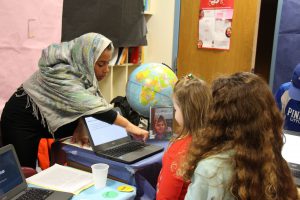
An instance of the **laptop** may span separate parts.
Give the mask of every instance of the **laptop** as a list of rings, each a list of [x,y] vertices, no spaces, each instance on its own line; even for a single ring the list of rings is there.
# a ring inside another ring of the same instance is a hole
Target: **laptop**
[[[72,198],[73,194],[65,192],[56,191],[47,189],[34,188],[28,187],[25,177],[21,169],[20,164],[13,145],[9,144],[0,148],[0,200],[11,200],[24,199],[24,195],[26,196],[34,194],[34,197],[29,197],[29,199],[42,200],[42,199],[51,200],[66,200]]]
[[[84,117],[84,121],[89,137],[92,149],[97,155],[116,161],[129,164],[136,162],[152,155],[160,152],[164,150],[163,147],[151,144],[147,144],[143,142],[134,140],[131,136],[128,135],[126,130],[122,127],[113,124],[109,124],[105,122],[90,116]]]
[[[296,184],[299,186],[300,186],[300,158],[299,154],[300,150],[300,132],[297,132],[284,130],[285,142],[283,146],[282,153],[283,158],[287,161],[292,173],[294,179]]]

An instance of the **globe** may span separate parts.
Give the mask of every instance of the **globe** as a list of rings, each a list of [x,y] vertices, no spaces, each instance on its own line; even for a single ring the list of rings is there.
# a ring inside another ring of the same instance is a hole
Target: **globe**
[[[127,100],[132,109],[134,110],[144,117],[149,118],[150,107],[157,106],[172,106],[172,95],[174,86],[178,79],[174,72],[168,67],[162,64],[158,63],[146,63],[139,66],[134,70],[132,72],[129,77],[126,88],[126,94]]]

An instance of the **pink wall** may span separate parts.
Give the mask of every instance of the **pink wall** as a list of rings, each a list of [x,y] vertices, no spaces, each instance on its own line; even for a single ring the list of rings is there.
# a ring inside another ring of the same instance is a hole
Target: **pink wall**
[[[63,0],[1,0],[0,3],[0,114],[5,103],[18,86],[32,74],[38,68],[37,63],[42,49],[46,47],[51,43],[60,42],[61,36],[61,28],[62,14]]]

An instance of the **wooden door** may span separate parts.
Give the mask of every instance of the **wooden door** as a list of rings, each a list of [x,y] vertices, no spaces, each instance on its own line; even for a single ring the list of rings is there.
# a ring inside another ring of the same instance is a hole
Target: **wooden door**
[[[232,26],[232,32],[230,50],[221,50],[199,49],[197,47],[198,33],[198,19],[200,3],[200,0],[181,0],[180,18],[179,39],[177,66],[177,73],[179,77],[188,73],[192,73],[200,77],[209,82],[216,77],[222,74],[229,74],[240,71],[251,71],[254,67],[258,24],[260,5],[261,0],[250,0],[252,1],[238,0],[234,0],[234,10]]]

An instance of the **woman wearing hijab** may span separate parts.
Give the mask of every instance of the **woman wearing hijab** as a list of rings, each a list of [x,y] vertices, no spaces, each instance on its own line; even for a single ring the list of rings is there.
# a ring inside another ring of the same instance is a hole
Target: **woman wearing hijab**
[[[109,71],[108,64],[112,58],[113,48],[112,42],[102,35],[95,33],[88,33],[71,41],[58,44],[53,44],[44,49],[38,64],[39,68],[29,79],[22,84],[5,105],[1,118],[1,129],[4,144],[13,144],[17,152],[21,165],[35,168],[39,142],[41,138],[61,138],[73,135],[72,140],[84,144],[88,143],[87,137],[83,134],[81,117],[91,115],[108,123],[118,125],[123,127],[131,134],[135,137],[145,140],[148,136],[148,132],[134,125],[127,120],[112,109],[112,105],[108,104],[99,90],[98,82],[104,78]]]

